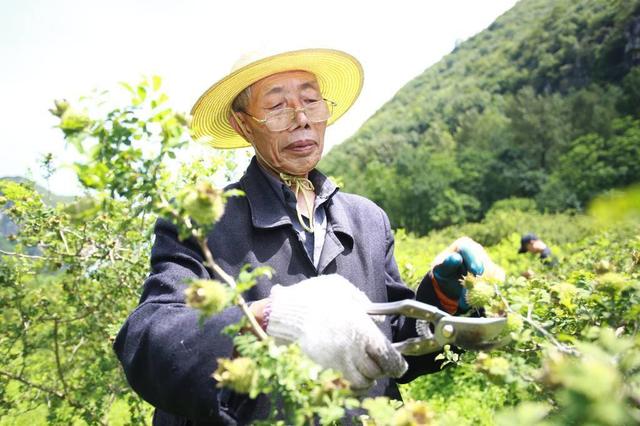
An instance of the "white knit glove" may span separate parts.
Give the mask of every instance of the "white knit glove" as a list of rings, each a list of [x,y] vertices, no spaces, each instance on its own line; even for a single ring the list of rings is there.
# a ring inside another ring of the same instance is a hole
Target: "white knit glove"
[[[385,376],[396,377],[402,376],[408,368],[406,362],[400,353],[395,349],[366,312],[366,307],[370,302],[367,296],[342,276],[335,274],[307,279],[291,286],[275,285],[271,291],[271,308],[266,332],[275,338],[278,343],[298,343],[305,354],[321,366],[340,371],[349,382],[354,390],[364,390],[371,387],[377,378]]]

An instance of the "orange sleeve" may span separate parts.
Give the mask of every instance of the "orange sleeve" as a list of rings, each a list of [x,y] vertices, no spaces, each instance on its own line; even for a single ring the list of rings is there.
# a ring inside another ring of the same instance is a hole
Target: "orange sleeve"
[[[444,294],[444,293],[440,288],[438,283],[433,273],[430,273],[431,277],[432,284],[435,292],[444,310],[448,313],[454,315],[458,308],[458,301],[450,298]]]

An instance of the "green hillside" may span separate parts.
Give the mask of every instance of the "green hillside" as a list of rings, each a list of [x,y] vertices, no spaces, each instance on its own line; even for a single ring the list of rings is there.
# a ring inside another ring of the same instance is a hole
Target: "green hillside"
[[[0,177],[0,180],[6,180],[19,183],[22,183],[33,187],[36,192],[42,197],[42,200],[46,205],[54,207],[58,203],[68,203],[74,200],[76,198],[73,196],[68,196],[55,194],[44,187],[27,178],[16,176],[8,176],[4,177]]]
[[[424,234],[432,229],[481,219],[495,201],[512,197],[532,198],[540,211],[581,210],[593,196],[609,188],[625,186],[640,179],[640,0],[523,0],[493,23],[489,28],[461,44],[451,53],[405,86],[348,140],[332,149],[320,165],[323,171],[340,179],[346,191],[362,194],[377,202],[387,211],[394,226]]]
[[[67,203],[73,200],[75,197],[67,196],[61,196],[53,193],[41,186],[25,178],[19,177],[0,177],[0,181],[6,180],[26,184],[33,187],[40,195],[44,203],[50,206],[54,206],[58,203]],[[0,250],[10,250],[14,247],[7,238],[10,235],[14,234],[18,231],[18,227],[11,221],[9,217],[4,214],[2,210],[0,210]],[[0,190],[0,196],[3,194]]]

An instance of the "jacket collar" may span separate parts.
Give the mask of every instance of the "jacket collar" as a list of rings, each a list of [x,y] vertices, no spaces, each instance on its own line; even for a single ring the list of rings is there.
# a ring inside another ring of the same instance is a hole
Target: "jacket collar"
[[[255,228],[269,229],[285,225],[293,225],[282,201],[278,198],[259,165],[255,157],[251,161],[244,175],[240,180],[240,186],[244,191],[250,207],[252,223]],[[327,215],[331,226],[334,231],[344,233],[353,239],[349,220],[344,206],[339,197],[333,197],[340,189],[320,172],[314,169],[309,173],[309,178],[316,188],[317,197],[326,198]]]

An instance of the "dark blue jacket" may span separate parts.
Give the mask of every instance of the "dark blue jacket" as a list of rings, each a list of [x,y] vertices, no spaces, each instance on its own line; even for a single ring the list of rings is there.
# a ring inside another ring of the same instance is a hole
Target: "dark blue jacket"
[[[145,283],[139,306],[132,312],[117,336],[114,347],[130,384],[137,393],[157,408],[153,423],[165,425],[245,424],[268,413],[269,402],[265,395],[251,401],[247,396],[217,389],[211,375],[216,368],[216,358],[232,356],[232,340],[219,332],[227,325],[238,321],[241,317],[240,309],[234,306],[207,320],[202,328],[198,324],[198,312],[186,306],[184,300],[185,280],[196,277],[209,279],[214,274],[204,267],[202,253],[193,240],[179,242],[174,225],[160,219],[155,226],[155,240],[151,256],[151,272]],[[292,285],[304,279],[322,274],[339,273],[357,286],[375,303],[414,298],[414,292],[402,283],[393,254],[394,242],[387,215],[377,206],[363,197],[339,192],[333,184],[317,171],[312,172],[311,180],[315,183],[318,192],[330,196],[325,206],[328,222],[326,238],[317,270],[307,256],[293,229],[290,217],[259,169],[255,157],[241,180],[230,187],[242,189],[247,196],[230,198],[223,216],[208,237],[208,244],[216,262],[229,274],[237,276],[243,265],[272,267],[275,272],[271,281],[263,278],[244,295],[248,302],[268,297],[273,284]],[[395,342],[415,335],[415,322],[401,318],[388,318],[380,327],[387,337]],[[406,382],[422,374],[439,370],[433,354],[421,357],[406,357],[411,368],[399,382]],[[401,398],[394,379],[379,379],[368,396],[384,395],[397,399]],[[438,307],[437,299],[429,286],[420,289],[421,299]]]

